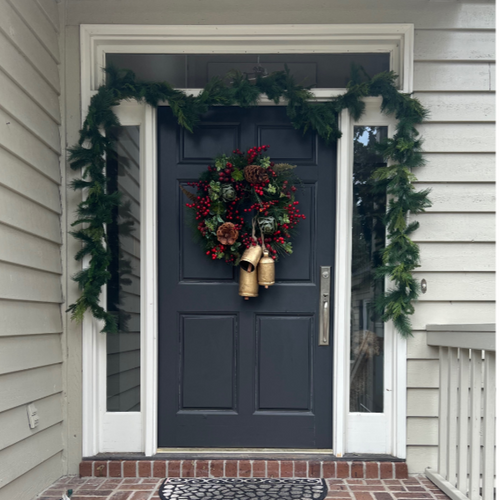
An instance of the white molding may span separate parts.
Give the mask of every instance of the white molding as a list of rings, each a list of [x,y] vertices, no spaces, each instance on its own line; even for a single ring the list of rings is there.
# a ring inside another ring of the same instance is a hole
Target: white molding
[[[347,109],[343,110],[339,117],[339,123],[342,136],[338,142],[336,217],[334,307],[334,345],[333,422],[333,452],[335,456],[341,457],[345,454],[347,447],[347,424],[349,405],[349,399],[350,317],[351,279],[352,213],[352,177],[353,173],[352,152],[353,146],[352,121]]]
[[[401,79],[401,91],[412,92],[414,31],[414,24],[350,24],[294,25],[285,24],[281,25],[180,25],[81,25],[81,44],[85,46],[87,53],[82,63],[88,68],[82,72],[82,98],[85,103],[88,90],[95,90],[102,81],[102,69],[105,65],[105,53],[146,53],[150,54],[237,53],[255,52],[263,54],[268,53],[382,53],[389,53],[391,57],[391,68],[399,74]]]
[[[186,26],[103,25],[82,25],[80,29],[82,120],[92,97],[103,80],[106,53],[244,53],[251,50],[261,53],[334,53],[347,52],[390,53],[391,68],[400,75],[401,91],[412,92],[414,28],[411,24],[347,24],[335,25]],[[96,321],[87,315],[83,321],[83,456],[89,456],[106,451],[143,451],[148,457],[157,452],[157,272],[156,113],[148,106],[133,102],[120,104],[116,109],[122,125],[139,125],[141,132],[141,232],[141,391],[141,413],[106,413],[106,342]],[[333,453],[341,457],[347,450],[347,436],[349,415],[349,372],[350,278],[352,203],[352,122],[346,110],[340,115],[340,125],[344,134],[338,145],[337,214],[336,247],[334,348],[334,432]],[[404,458],[406,450],[406,342],[386,327],[386,338],[394,338],[392,354],[386,357],[386,378],[394,381],[388,398],[390,409],[390,453]],[[341,89],[314,89],[315,99],[322,100],[345,91]],[[367,98],[367,111],[376,108],[380,117],[379,98]],[[189,89],[189,93],[196,94],[200,89]],[[263,99],[261,105],[271,104]]]

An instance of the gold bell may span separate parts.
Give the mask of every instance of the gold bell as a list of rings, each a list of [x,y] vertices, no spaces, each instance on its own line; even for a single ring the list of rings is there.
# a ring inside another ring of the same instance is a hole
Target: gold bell
[[[245,297],[245,301],[250,297],[258,297],[258,292],[257,271],[254,269],[253,271],[249,272],[243,269],[240,269],[239,295]]]
[[[251,246],[245,250],[240,261],[240,268],[246,271],[249,272],[255,271],[257,267],[262,254],[262,248],[258,245],[254,245],[256,246]]]
[[[264,250],[264,254],[259,262],[258,269],[258,284],[267,288],[275,283],[275,265],[274,261],[267,250]]]

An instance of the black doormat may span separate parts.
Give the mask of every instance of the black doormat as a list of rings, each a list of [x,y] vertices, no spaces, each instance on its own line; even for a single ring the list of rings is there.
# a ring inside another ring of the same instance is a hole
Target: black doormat
[[[209,479],[199,478],[195,479],[177,478],[167,478],[163,483],[160,489],[160,497],[164,500],[224,500],[228,499],[249,500],[274,500],[281,499],[304,500],[322,500],[326,497],[328,490],[324,479],[291,479],[279,478],[275,479],[265,478],[231,478]]]

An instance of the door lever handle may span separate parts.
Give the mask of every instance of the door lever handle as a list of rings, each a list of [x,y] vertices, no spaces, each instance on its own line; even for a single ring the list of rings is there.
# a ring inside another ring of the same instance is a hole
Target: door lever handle
[[[329,329],[329,307],[328,294],[324,293],[323,296],[323,345],[328,345]]]
[[[331,272],[331,267],[327,266],[321,266],[320,273],[320,302],[319,315],[320,319],[319,324],[319,346],[325,346],[329,345],[330,315],[330,294]]]

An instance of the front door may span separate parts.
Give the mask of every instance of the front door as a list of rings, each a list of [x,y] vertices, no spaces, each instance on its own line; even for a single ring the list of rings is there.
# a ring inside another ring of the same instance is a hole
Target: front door
[[[159,447],[264,448],[324,449],[332,447],[332,339],[329,346],[318,345],[320,266],[334,266],[336,148],[325,144],[313,133],[304,134],[293,129],[283,107],[271,106],[248,109],[218,107],[212,109],[192,134],[180,128],[168,107],[158,109],[159,185],[159,282]],[[295,164],[297,177],[303,181],[296,194],[302,211],[307,218],[298,225],[298,233],[293,241],[294,254],[281,259],[276,265],[276,284],[268,289],[260,287],[259,296],[246,301],[238,295],[239,270],[223,262],[210,260],[193,238],[193,229],[186,224],[185,198],[178,186],[196,180],[216,155],[263,144],[270,144],[269,154],[273,161]]]

